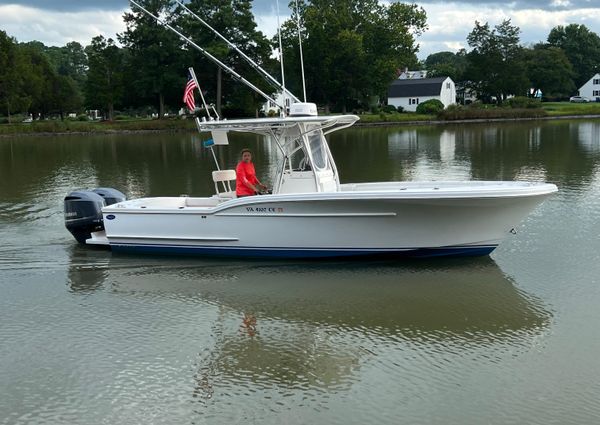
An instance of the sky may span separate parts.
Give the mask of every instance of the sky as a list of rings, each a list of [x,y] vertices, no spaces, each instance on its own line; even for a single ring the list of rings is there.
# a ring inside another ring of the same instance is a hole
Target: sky
[[[558,25],[583,24],[600,36],[600,0],[464,0],[444,2],[433,0],[413,1],[425,9],[427,14],[428,30],[416,40],[420,47],[418,58],[425,59],[429,54],[441,51],[456,51],[461,48],[467,48],[466,36],[473,29],[475,21],[488,22],[493,26],[505,19],[511,19],[512,23],[521,28],[521,42],[526,45],[544,41],[551,29]],[[114,38],[117,33],[124,30],[122,15],[129,6],[127,0],[0,0],[0,29],[21,42],[37,40],[47,45],[62,46],[71,41],[77,41],[84,45],[89,44],[92,38],[97,35]],[[259,29],[269,36],[275,35],[277,26],[276,0],[254,0],[253,8]],[[280,0],[282,21],[289,12],[287,8],[288,0]]]

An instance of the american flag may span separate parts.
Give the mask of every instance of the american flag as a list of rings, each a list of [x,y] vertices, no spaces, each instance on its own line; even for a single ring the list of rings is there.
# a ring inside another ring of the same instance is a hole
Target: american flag
[[[183,100],[187,107],[190,112],[193,112],[195,108],[194,90],[197,86],[194,80],[190,74],[188,80],[184,93]]]

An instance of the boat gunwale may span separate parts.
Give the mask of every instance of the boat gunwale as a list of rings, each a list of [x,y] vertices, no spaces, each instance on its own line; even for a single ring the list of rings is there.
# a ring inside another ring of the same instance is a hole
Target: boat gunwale
[[[469,191],[461,190],[451,190],[447,188],[409,189],[404,190],[398,189],[362,191],[317,192],[282,194],[274,194],[230,199],[213,206],[184,206],[139,205],[145,200],[153,201],[160,200],[189,199],[178,197],[166,197],[138,198],[102,208],[104,214],[127,213],[159,214],[163,213],[202,214],[212,214],[221,213],[233,208],[273,203],[336,201],[365,201],[369,200],[394,201],[437,201],[450,200],[511,199],[527,197],[547,196],[558,191],[557,186],[549,183],[524,184],[518,185],[510,185],[500,189],[496,186],[482,187],[475,191],[471,187]],[[213,199],[210,197],[199,197],[198,199]],[[267,216],[277,216],[282,214],[270,214]],[[138,205],[126,205],[133,202]]]

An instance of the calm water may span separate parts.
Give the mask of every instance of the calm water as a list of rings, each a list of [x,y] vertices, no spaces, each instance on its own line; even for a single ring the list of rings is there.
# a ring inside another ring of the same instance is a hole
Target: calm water
[[[191,424],[234,423],[289,424],[321,423],[358,424],[596,424],[600,416],[600,120],[539,123],[347,130],[331,138],[331,144],[343,181],[503,179],[544,180],[557,184],[561,192],[541,205],[489,258],[386,262],[246,262],[211,259],[124,256],[78,246],[63,226],[62,197],[73,188],[118,187],[130,197],[212,193],[212,160],[196,134],[0,138],[0,424]],[[275,152],[256,138],[237,136],[229,149],[219,151],[221,162],[232,167],[242,146],[254,149],[258,173],[268,182],[276,160]]]

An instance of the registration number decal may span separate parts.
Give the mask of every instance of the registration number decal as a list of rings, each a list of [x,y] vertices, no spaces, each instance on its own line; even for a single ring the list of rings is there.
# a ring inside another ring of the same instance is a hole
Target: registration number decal
[[[256,213],[283,213],[284,209],[283,208],[267,207],[246,207],[247,212]]]

